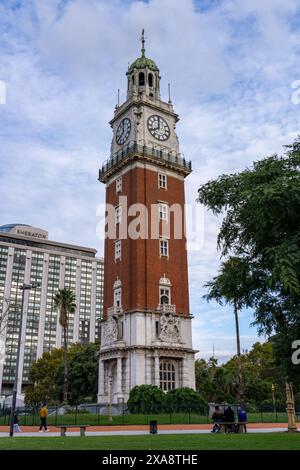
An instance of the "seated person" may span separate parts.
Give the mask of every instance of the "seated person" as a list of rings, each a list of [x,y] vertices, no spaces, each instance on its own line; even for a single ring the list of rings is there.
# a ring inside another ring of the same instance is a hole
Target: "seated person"
[[[222,422],[223,420],[223,413],[218,405],[217,404],[211,418],[213,420],[214,424],[213,428],[211,432],[218,432],[220,431],[220,427],[218,423]]]
[[[238,409],[238,413],[237,418],[238,416],[238,422],[241,423],[246,423],[247,421],[247,414],[245,410],[241,407],[239,405]],[[239,426],[236,426],[236,432],[240,431],[239,430]],[[244,431],[247,432],[246,428],[246,424],[244,424]]]
[[[227,423],[234,423],[234,412],[230,405],[225,409],[224,414],[224,416],[223,421]],[[228,424],[227,426],[226,424],[225,432],[233,432],[234,430],[234,425],[232,424]]]

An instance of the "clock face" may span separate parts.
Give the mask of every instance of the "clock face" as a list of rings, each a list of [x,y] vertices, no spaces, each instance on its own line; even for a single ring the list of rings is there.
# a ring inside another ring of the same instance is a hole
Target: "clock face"
[[[148,129],[151,135],[160,141],[165,141],[169,138],[170,134],[170,129],[167,123],[161,116],[157,115],[153,115],[148,118]]]
[[[116,132],[116,141],[118,145],[122,145],[125,143],[129,136],[131,129],[131,122],[129,118],[124,118],[119,125]]]

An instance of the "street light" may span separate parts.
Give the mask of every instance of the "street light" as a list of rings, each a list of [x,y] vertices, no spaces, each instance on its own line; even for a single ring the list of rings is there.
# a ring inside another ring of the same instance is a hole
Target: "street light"
[[[24,300],[25,296],[25,291],[38,288],[42,284],[35,282],[28,284],[22,284],[19,288],[22,292],[21,311],[19,328],[18,337],[18,343],[17,352],[16,365],[14,381],[12,400],[11,410],[10,423],[10,431],[9,436],[13,438],[14,428],[14,418],[16,406],[17,393],[18,381],[18,373],[20,356],[21,342],[22,323],[23,319]]]

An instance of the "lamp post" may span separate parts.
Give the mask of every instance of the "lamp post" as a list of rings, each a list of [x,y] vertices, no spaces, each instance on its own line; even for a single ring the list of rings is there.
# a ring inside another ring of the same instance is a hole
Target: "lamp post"
[[[290,383],[286,382],[286,402],[287,406],[288,422],[288,432],[297,432],[297,429],[295,415],[295,408],[293,390],[292,383]]]
[[[271,387],[272,393],[272,397],[273,407],[274,413],[276,413],[276,409],[275,394],[275,387],[273,383],[272,383]]]
[[[17,394],[18,382],[18,372],[19,366],[20,356],[22,329],[23,313],[24,307],[25,291],[39,287],[40,287],[40,283],[36,283],[26,284],[25,283],[18,287],[22,292],[21,309],[20,322],[18,336],[18,345],[17,350],[16,365],[14,381],[11,410],[10,423],[10,431],[9,436],[13,438],[14,428],[14,419],[16,407]]]

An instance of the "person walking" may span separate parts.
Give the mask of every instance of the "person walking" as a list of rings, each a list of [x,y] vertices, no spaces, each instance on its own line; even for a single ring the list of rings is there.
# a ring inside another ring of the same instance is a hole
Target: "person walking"
[[[42,408],[40,410],[39,414],[41,423],[40,425],[39,432],[48,432],[46,421],[47,421],[48,413],[48,409],[46,405],[47,404],[43,404]]]
[[[17,414],[15,414],[14,417],[14,432],[21,432],[21,430],[19,424],[19,418]]]

